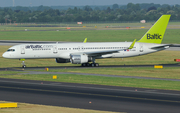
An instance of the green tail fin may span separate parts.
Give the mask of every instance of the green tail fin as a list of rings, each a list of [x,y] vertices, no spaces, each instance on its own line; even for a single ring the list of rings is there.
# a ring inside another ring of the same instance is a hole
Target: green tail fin
[[[147,43],[154,43],[161,44],[162,40],[163,40],[164,34],[166,30],[166,28],[167,26],[171,15],[162,15],[157,21],[146,33],[138,42]]]

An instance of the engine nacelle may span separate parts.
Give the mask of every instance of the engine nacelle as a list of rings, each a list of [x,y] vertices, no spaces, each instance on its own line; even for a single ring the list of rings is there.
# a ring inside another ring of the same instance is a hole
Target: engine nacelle
[[[70,62],[70,59],[68,59],[56,58],[56,62],[59,63],[66,63]]]
[[[70,55],[70,60],[72,64],[80,64],[90,62],[92,61],[92,57],[88,57],[87,55],[80,54],[82,55]]]

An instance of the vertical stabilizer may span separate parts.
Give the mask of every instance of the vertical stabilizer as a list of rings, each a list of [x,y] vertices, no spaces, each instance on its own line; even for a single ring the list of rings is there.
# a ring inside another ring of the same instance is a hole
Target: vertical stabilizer
[[[162,15],[157,21],[145,34],[138,42],[147,43],[154,43],[161,44],[162,40],[163,40],[164,34],[166,30],[169,20],[171,15]]]

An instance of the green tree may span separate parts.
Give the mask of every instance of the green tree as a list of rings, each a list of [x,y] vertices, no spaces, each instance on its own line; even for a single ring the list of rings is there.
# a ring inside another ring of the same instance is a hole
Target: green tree
[[[92,11],[92,8],[90,6],[86,5],[86,6],[82,8],[86,11]]]
[[[113,4],[112,8],[114,9],[112,10],[115,10],[119,8],[119,5],[117,4]]]
[[[112,12],[111,11],[111,8],[109,6],[106,11],[108,13]]]

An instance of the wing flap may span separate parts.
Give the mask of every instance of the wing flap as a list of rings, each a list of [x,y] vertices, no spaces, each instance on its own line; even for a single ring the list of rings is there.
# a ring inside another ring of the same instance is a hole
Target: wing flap
[[[123,51],[123,49],[119,50],[115,50],[103,51],[89,52],[83,52],[89,56],[99,56],[107,54],[116,53],[120,52],[118,51]]]

